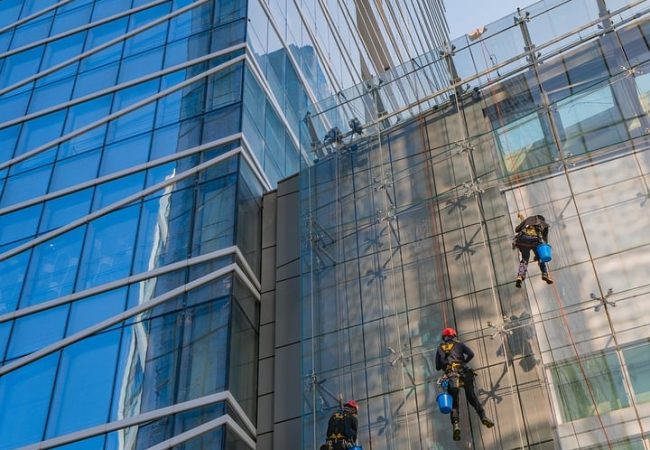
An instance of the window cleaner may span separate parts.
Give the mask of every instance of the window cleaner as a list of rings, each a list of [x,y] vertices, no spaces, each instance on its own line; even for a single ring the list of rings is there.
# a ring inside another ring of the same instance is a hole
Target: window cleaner
[[[344,404],[342,408],[334,413],[330,418],[328,423],[326,443],[319,450],[361,450],[361,446],[357,442],[357,436],[358,422],[357,415],[359,406],[355,400],[349,400]]]
[[[542,215],[529,216],[523,220],[523,216],[519,215],[520,223],[515,229],[515,234],[512,244],[513,251],[516,247],[520,253],[520,261],[517,276],[515,282],[517,288],[521,288],[522,283],[526,276],[531,249],[533,252],[536,260],[542,273],[542,280],[549,284],[555,283],[549,276],[547,264],[551,259],[551,248],[548,244],[548,236],[549,226]]]
[[[452,396],[451,419],[453,431],[453,440],[457,441],[461,439],[461,432],[459,422],[459,395],[460,387],[464,388],[467,399],[476,411],[483,425],[490,428],[495,424],[487,417],[484,410],[479,401],[475,391],[474,384],[475,372],[465,365],[474,357],[474,352],[464,343],[457,340],[456,330],[452,328],[445,328],[442,332],[442,342],[438,347],[436,354],[436,370],[444,370],[444,374],[440,380],[441,384],[447,382],[447,392]]]

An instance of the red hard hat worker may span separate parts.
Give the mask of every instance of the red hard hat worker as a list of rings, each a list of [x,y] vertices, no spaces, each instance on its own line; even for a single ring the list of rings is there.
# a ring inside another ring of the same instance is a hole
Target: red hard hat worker
[[[443,328],[442,335],[443,339],[446,338],[452,338],[457,337],[457,333],[455,329],[453,328],[448,327],[444,329]]]
[[[344,407],[347,407],[355,409],[355,411],[358,411],[359,407],[357,402],[354,400],[348,400],[344,405]]]

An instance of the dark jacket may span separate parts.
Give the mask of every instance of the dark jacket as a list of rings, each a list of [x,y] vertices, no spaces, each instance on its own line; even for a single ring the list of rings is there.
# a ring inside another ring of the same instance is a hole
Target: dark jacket
[[[351,442],[356,442],[357,438],[358,420],[349,408],[344,408],[338,411],[331,416],[328,423],[327,434],[327,440],[340,440],[342,439]]]
[[[436,370],[446,370],[453,363],[457,363],[464,367],[474,356],[474,352],[465,344],[459,341],[442,342],[438,347],[436,355]],[[444,349],[447,344],[453,344],[451,350],[445,351]]]
[[[546,222],[544,217],[540,215],[536,215],[534,216],[530,216],[523,220],[515,229],[515,233],[519,236],[523,232],[526,227],[534,227],[538,231],[538,235],[544,242],[548,242],[548,238],[549,226]]]

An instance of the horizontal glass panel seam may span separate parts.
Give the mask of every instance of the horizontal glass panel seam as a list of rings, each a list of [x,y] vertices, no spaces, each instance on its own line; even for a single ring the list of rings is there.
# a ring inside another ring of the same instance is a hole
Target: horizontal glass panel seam
[[[142,32],[154,27],[167,20],[182,14],[207,2],[209,0],[197,0],[189,5],[172,12],[162,17],[144,25],[125,34],[117,37],[107,42],[60,63],[42,72],[37,73],[1,90],[0,88],[0,96],[4,94],[57,71],[62,68],[81,60],[115,44],[128,39]]]
[[[100,126],[112,120],[123,116],[144,106],[209,76],[238,63],[245,60],[245,55],[240,55],[226,62],[175,85],[137,102],[125,108],[110,114],[103,118],[89,124],[79,129],[51,141],[0,164],[0,170],[17,163],[25,160],[52,147]]]
[[[50,11],[66,4],[74,0],[63,0],[60,2],[52,5],[44,9],[40,10],[29,16],[7,25],[0,29],[0,34],[5,32],[15,27],[19,27],[19,26],[45,14]]]
[[[159,183],[140,191],[112,204],[76,220],[58,229],[49,232],[4,253],[0,255],[0,261],[2,261],[32,247],[80,226],[94,219],[105,215],[168,186],[176,183],[181,180],[189,177],[209,167],[236,155],[242,152],[241,146],[209,160]]]
[[[170,0],[156,0],[156,1],[142,5],[136,8],[131,9],[100,20],[98,21],[89,23],[68,31],[52,36],[46,38],[6,52],[0,55],[0,58],[4,58],[21,52],[29,50],[40,45],[46,44],[78,33],[107,23],[138,12],[159,4],[168,2]]]
[[[245,414],[242,416],[243,411],[238,411],[241,407],[233,396],[228,390],[220,392],[144,413],[124,419],[82,430],[23,447],[19,450],[32,450],[53,448],[71,443],[102,434],[115,431],[179,413],[225,401],[235,410],[251,432],[256,434],[256,428],[250,421]]]
[[[53,192],[18,203],[0,209],[0,216],[6,214],[40,203],[57,198],[108,182],[113,180],[145,170],[177,160],[239,140],[243,137],[241,133],[237,133],[232,135],[219,139],[176,153],[116,172],[106,175]]]
[[[220,56],[246,48],[246,43],[241,43],[194,59],[160,71],[148,74],[139,78],[122,83],[87,95],[64,103],[59,104],[43,110],[2,123],[0,123],[0,130],[34,118],[38,117],[100,97],[159,77],[190,67]]]
[[[227,414],[222,416],[178,435],[149,448],[146,450],[164,450],[173,448],[193,438],[197,437],[223,425],[230,427],[246,444],[250,449],[255,450],[256,448],[256,444],[254,440],[248,436],[234,420]]]
[[[237,268],[237,264],[233,263],[211,273],[155,297],[146,303],[135,306],[105,320],[80,331],[21,358],[7,365],[0,368],[0,376],[4,375],[17,369],[82,340],[106,329],[123,321],[155,307],[179,295],[184,294],[194,289],[202,286],[223,276],[235,272]]]
[[[234,254],[239,255],[239,250],[235,245],[225,248],[164,266],[151,270],[117,280],[85,290],[73,293],[56,299],[17,310],[0,316],[0,323],[26,316],[48,309],[79,300],[125,286],[137,283],[184,268],[189,268],[195,265],[215,259]]]

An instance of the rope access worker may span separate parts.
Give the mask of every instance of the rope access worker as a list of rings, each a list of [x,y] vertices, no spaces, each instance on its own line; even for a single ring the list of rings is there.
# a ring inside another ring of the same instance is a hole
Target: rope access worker
[[[459,390],[463,386],[468,403],[473,406],[483,425],[490,428],[495,424],[486,416],[485,411],[479,401],[474,388],[474,371],[465,365],[474,358],[474,352],[464,343],[457,340],[457,334],[454,328],[445,328],[442,332],[443,341],[438,347],[436,354],[436,370],[444,370],[443,381],[445,378],[448,384],[447,391],[452,397],[451,421],[453,429],[453,438],[456,442],[462,437],[459,422]]]
[[[512,243],[512,249],[516,247],[519,251],[521,256],[517,276],[515,283],[517,288],[521,288],[522,283],[526,276],[531,249],[533,252],[536,260],[542,273],[542,279],[549,285],[555,283],[549,276],[547,264],[541,261],[537,252],[537,245],[544,243],[548,243],[548,236],[549,226],[542,215],[536,215],[530,216],[524,219],[523,216],[519,216],[520,220],[523,219],[520,224],[515,228],[515,236]]]
[[[328,423],[326,443],[324,447],[329,450],[346,450],[356,444],[357,440],[358,418],[357,420],[358,405],[355,400],[349,400],[344,404],[343,408],[333,414],[330,418]]]

